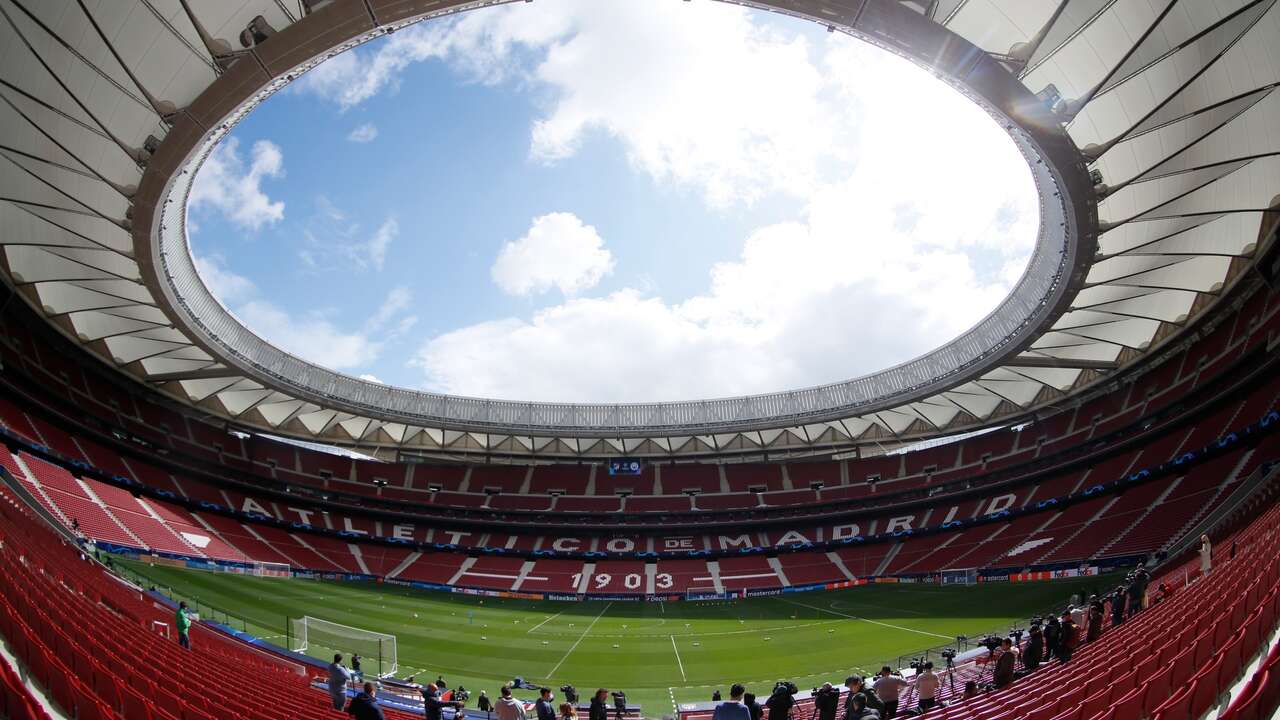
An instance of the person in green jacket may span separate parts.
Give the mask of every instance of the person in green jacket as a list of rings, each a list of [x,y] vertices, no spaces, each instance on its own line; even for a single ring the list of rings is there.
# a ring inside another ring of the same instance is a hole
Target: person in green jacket
[[[191,648],[189,634],[191,625],[191,621],[186,603],[182,600],[179,604],[176,614],[175,624],[177,629],[179,645],[189,650]]]

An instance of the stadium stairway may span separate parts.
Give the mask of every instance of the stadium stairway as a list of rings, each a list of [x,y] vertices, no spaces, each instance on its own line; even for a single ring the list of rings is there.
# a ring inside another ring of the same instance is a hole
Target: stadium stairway
[[[0,633],[26,672],[53,700],[66,716],[82,720],[215,720],[219,718],[333,720],[347,716],[332,709],[326,694],[311,689],[307,667],[248,645],[197,621],[191,629],[193,650],[183,650],[168,633],[173,613],[113,576],[54,533],[5,487],[0,489]],[[16,701],[6,698],[4,708],[10,717],[45,717],[32,711],[30,695],[18,692],[7,672],[0,681],[6,688],[15,688]],[[388,718],[411,717],[388,711]]]

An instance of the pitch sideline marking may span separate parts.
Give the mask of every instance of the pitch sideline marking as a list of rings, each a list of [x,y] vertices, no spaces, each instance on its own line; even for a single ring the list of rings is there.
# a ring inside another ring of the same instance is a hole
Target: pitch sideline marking
[[[847,614],[830,609],[798,602],[782,598],[786,603],[856,620],[914,633],[951,640],[951,636],[942,635],[937,633],[919,630]]]
[[[555,673],[563,663],[582,641],[598,621],[607,611],[613,605],[611,600],[601,612],[593,620],[555,666],[548,674],[548,679],[555,674]]]
[[[685,673],[680,655],[673,635],[669,635],[675,656],[677,660],[679,670],[682,676],[682,680],[687,682],[687,677]]]
[[[533,627],[527,630],[527,634],[531,633],[539,628],[551,620],[563,614],[564,610],[563,610],[553,615],[548,617]]]

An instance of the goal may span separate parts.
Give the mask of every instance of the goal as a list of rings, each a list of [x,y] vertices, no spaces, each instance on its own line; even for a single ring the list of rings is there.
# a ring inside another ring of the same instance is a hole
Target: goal
[[[287,578],[291,576],[290,566],[286,563],[264,562],[257,561],[253,563],[252,572],[253,575],[263,577],[282,577]]]
[[[308,616],[289,619],[289,649],[328,660],[334,653],[342,653],[349,662],[351,654],[360,654],[363,673],[370,676],[385,677],[394,674],[398,670],[397,655],[397,639],[395,635],[353,627]]]
[[[943,570],[941,578],[943,585],[973,585],[977,583],[977,572],[976,568],[968,568],[970,569]]]

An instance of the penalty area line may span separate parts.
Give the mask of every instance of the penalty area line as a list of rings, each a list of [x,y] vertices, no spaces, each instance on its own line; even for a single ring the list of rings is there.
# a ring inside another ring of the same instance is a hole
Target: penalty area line
[[[593,620],[555,666],[547,675],[549,680],[564,662],[582,641],[598,621],[607,611],[613,605],[611,600],[605,607]]]
[[[682,678],[682,680],[687,682],[687,678],[677,646],[673,635],[669,636]]]
[[[783,598],[781,599],[789,604],[835,615],[847,618],[913,633],[950,640],[953,637],[882,622],[840,612],[830,609],[798,602]]]

